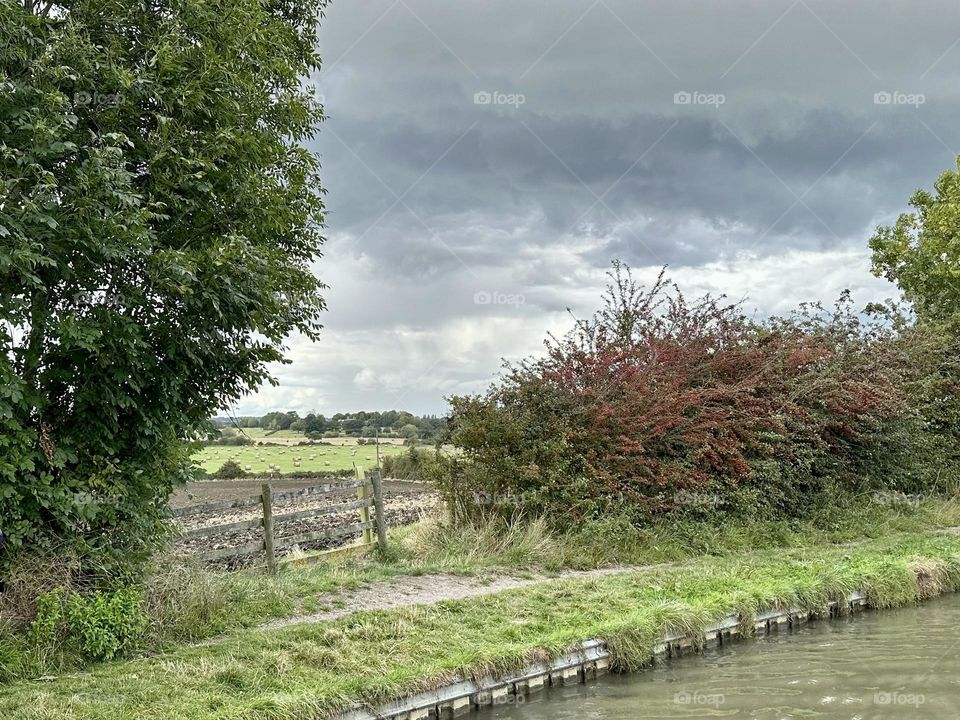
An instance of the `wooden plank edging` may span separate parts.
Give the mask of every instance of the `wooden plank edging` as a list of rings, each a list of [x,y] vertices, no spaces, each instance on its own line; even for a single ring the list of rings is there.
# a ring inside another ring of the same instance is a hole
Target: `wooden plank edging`
[[[592,638],[579,644],[567,653],[547,663],[535,663],[518,672],[503,678],[488,677],[477,680],[458,679],[439,689],[423,692],[382,704],[375,708],[356,707],[337,716],[337,720],[419,720],[460,714],[494,702],[493,698],[521,694],[550,685],[584,682],[608,671],[610,654],[605,642]],[[722,644],[740,636],[744,619],[737,613],[730,613],[718,622],[704,629],[704,637],[667,634],[654,646],[654,657],[678,655],[711,642]],[[772,610],[760,613],[754,619],[754,634],[761,634],[781,625],[793,627],[805,623],[814,613],[808,610],[793,608]],[[862,610],[867,597],[855,591],[846,598],[846,605],[852,611]],[[840,607],[834,600],[825,609],[832,613]]]
[[[321,508],[292,512],[274,516],[274,523],[320,516],[345,512],[363,507],[369,507],[372,501],[369,500],[363,501],[358,500],[346,503],[340,503],[336,505]]]

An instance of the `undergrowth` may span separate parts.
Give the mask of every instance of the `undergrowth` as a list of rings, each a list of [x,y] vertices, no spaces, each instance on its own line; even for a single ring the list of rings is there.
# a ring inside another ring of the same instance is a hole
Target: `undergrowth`
[[[557,534],[541,519],[491,517],[468,525],[453,525],[434,519],[392,531],[389,551],[375,556],[282,570],[274,578],[254,569],[230,573],[209,569],[170,554],[157,558],[141,584],[127,587],[84,587],[77,583],[68,558],[56,563],[47,558],[25,562],[0,595],[0,682],[60,674],[107,658],[154,655],[280,618],[316,612],[330,605],[329,594],[350,591],[371,582],[393,577],[437,573],[492,575],[505,572],[517,576],[550,575],[568,569],[643,566],[714,556],[739,556],[766,549],[807,548],[960,525],[960,502],[945,500],[892,504],[862,499],[805,521],[708,523],[688,521],[637,528],[621,517],[587,522],[567,534]]]
[[[405,531],[400,537],[399,561],[429,563],[451,571],[470,572],[492,567],[535,568],[548,571],[656,564],[709,555],[721,556],[764,549],[799,547],[844,542],[960,525],[960,503],[957,499],[916,501],[885,498],[882,503],[872,496],[847,501],[803,520],[760,521],[747,519],[709,523],[691,520],[676,520],[638,528],[622,515],[584,522],[569,533],[554,533],[543,519],[529,520],[521,516],[510,519],[494,514],[471,523],[449,523],[436,519],[426,520]]]
[[[748,556],[709,558],[591,578],[559,579],[468,600],[356,613],[338,620],[267,630],[244,630],[204,647],[180,649],[154,658],[101,665],[86,673],[67,675],[43,684],[23,682],[8,685],[0,696],[0,716],[18,720],[72,719],[103,720],[176,717],[183,720],[249,718],[288,720],[327,717],[358,701],[372,703],[447,683],[456,677],[476,677],[504,672],[559,654],[586,638],[602,638],[610,646],[614,669],[634,670],[650,661],[655,641],[668,631],[696,635],[731,611],[742,612],[748,630],[758,612],[774,607],[801,607],[819,614],[857,588],[866,592],[869,604],[880,607],[901,605],[960,587],[960,536],[931,533],[873,540],[861,545],[754,552]]]

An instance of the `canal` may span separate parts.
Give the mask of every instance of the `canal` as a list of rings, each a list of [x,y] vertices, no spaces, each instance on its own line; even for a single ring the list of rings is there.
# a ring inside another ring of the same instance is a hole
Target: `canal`
[[[585,685],[550,689],[529,698],[510,698],[511,702],[479,715],[500,720],[545,720],[586,719],[636,720],[650,718],[722,718],[864,720],[882,719],[943,720],[960,717],[960,595],[949,595],[915,607],[857,614],[849,618],[812,622],[792,633],[784,632],[708,650],[704,654],[675,658],[648,672],[607,676]]]

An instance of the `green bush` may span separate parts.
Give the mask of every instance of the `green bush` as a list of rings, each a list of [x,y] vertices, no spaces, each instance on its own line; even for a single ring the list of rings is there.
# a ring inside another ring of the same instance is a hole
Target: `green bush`
[[[439,461],[437,453],[419,449],[411,446],[404,455],[387,456],[382,459],[382,476],[404,480],[426,481],[434,475],[433,466]]]
[[[247,476],[247,474],[239,464],[233,460],[228,460],[223,463],[219,469],[212,474],[212,477],[219,479],[227,479],[242,478]]]
[[[87,594],[57,590],[42,594],[37,601],[37,614],[30,627],[30,640],[38,647],[60,644],[73,650],[82,657],[92,660],[107,660],[133,648],[142,636],[147,625],[147,620],[143,608],[142,592],[133,588],[123,588],[107,592],[97,591]]]

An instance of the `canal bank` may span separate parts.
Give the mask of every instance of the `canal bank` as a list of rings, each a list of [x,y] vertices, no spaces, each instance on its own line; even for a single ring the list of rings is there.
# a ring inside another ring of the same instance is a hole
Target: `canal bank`
[[[705,649],[702,653],[673,658],[641,673],[611,673],[588,683],[553,688],[546,692],[518,697],[470,716],[479,720],[581,720],[585,718],[620,720],[749,718],[755,720],[939,720],[960,717],[960,696],[956,680],[960,673],[960,655],[956,651],[956,628],[960,620],[960,594],[947,594],[915,606],[855,613],[839,618],[810,622],[790,631],[774,632],[754,639]]]
[[[681,650],[692,649],[714,628],[723,642],[724,629],[714,627],[734,612],[738,615],[727,631],[748,634],[768,619],[761,614],[773,607],[827,616],[832,602],[843,603],[856,591],[868,607],[897,607],[955,589],[960,585],[960,537],[933,532],[866,540],[854,546],[807,547],[745,554],[735,558],[710,558],[589,579],[562,579],[460,601],[355,613],[337,620],[266,630],[242,630],[208,646],[178,649],[155,657],[105,664],[84,672],[33,682],[18,682],[0,688],[0,716],[19,719],[80,718],[91,720],[182,718],[192,720],[259,718],[290,720],[334,717],[359,708],[376,709],[391,701],[449,687],[454,682],[517,677],[521,670],[539,665],[557,675],[557,683],[581,681],[584,665],[626,672],[646,667],[666,637]],[[572,669],[552,666],[588,638],[602,641],[606,657],[586,658]]]
[[[610,670],[611,654],[606,642],[597,638],[582,642],[562,655],[547,662],[536,663],[504,676],[457,680],[444,687],[410,696],[372,708],[356,708],[340,715],[338,720],[428,720],[460,717],[489,706],[508,705],[521,705],[531,696],[545,690],[591,682],[607,674]],[[810,621],[838,618],[867,609],[867,600],[862,592],[854,592],[842,601],[829,601],[825,608],[814,611],[797,608],[767,610],[749,619],[738,613],[730,613],[719,622],[708,625],[702,632],[685,635],[669,633],[660,638],[648,660],[649,667],[653,667],[659,662],[775,633],[796,631]],[[710,704],[697,702],[698,698],[706,699],[714,696],[691,694],[689,704]]]

